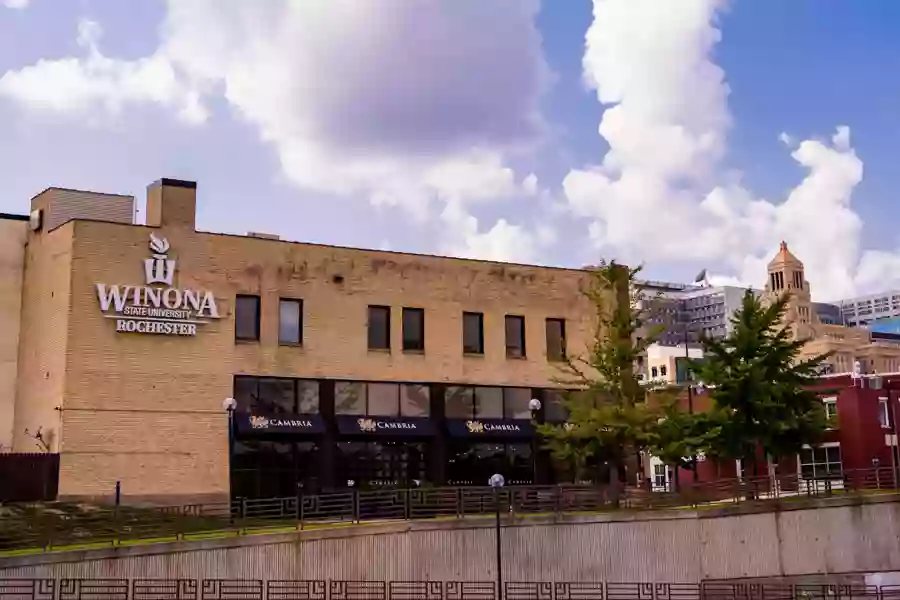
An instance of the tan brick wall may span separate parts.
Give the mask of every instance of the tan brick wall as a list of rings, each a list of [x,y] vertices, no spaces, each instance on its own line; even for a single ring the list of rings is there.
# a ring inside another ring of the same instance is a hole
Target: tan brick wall
[[[221,401],[232,394],[233,374],[536,386],[550,386],[559,371],[547,361],[544,320],[548,317],[566,317],[569,348],[584,347],[590,310],[579,290],[583,276],[581,272],[337,248],[194,232],[182,227],[155,229],[78,220],[72,259],[71,319],[69,323],[60,494],[111,494],[118,479],[125,495],[221,495],[227,491],[227,424]],[[149,256],[149,232],[168,238],[171,258],[177,259],[176,287],[213,290],[223,319],[199,329],[196,338],[116,333],[113,320],[102,318],[96,296],[95,283],[143,285],[143,260]],[[234,343],[233,299],[239,292],[262,295],[261,343]],[[304,299],[303,347],[278,347],[278,297]],[[393,353],[368,352],[366,338],[368,304],[392,305]],[[426,308],[426,351],[420,355],[405,355],[401,350],[401,311],[402,306]],[[462,311],[484,312],[486,356],[475,358],[462,356]],[[507,360],[505,354],[504,314],[525,315],[527,360]],[[332,280],[337,274],[345,279],[339,284]]]
[[[50,233],[29,234],[25,257],[25,275],[23,285],[16,399],[14,417],[14,450],[24,452],[40,451],[36,441],[25,433],[26,429],[32,436],[40,429],[45,440],[50,443],[52,451],[58,451],[62,445],[60,413],[56,408],[62,406],[66,372],[66,348],[70,302],[70,278],[72,267],[72,244],[73,224],[69,223]]]
[[[13,443],[13,419],[15,401],[23,277],[25,244],[28,228],[27,221],[0,218],[0,451],[9,451]]]

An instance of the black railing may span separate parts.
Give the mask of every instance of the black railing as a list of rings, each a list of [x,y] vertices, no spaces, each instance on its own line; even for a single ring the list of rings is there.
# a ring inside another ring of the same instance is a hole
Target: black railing
[[[0,579],[0,600],[827,600],[850,600],[854,599],[893,600],[900,598],[900,585],[881,586],[843,583],[827,584],[801,584],[724,582],[682,583],[626,582],[503,582],[502,596],[498,598],[496,582],[479,581],[377,581],[208,579]]]
[[[332,523],[468,517],[493,515],[499,500],[503,520],[527,516],[588,514],[619,509],[646,510],[677,507],[722,506],[751,502],[760,505],[788,502],[807,497],[833,497],[892,490],[894,485],[890,469],[845,472],[839,479],[813,480],[794,475],[740,480],[724,480],[683,486],[680,491],[654,492],[641,488],[624,488],[613,486],[528,486],[504,488],[497,493],[491,488],[470,487],[454,488],[420,488],[404,490],[350,491],[337,493],[266,499],[241,499],[230,502],[146,508],[123,506],[86,506],[57,503],[44,505],[10,505],[0,520],[0,551],[28,549],[41,551],[152,539],[159,541],[179,540],[198,534],[235,531],[242,534],[259,530],[291,530]]]

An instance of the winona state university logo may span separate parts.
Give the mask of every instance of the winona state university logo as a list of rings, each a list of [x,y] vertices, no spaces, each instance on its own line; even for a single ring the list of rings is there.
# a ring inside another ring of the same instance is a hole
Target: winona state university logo
[[[145,286],[95,284],[101,310],[105,317],[116,320],[116,331],[121,332],[189,336],[196,335],[198,325],[206,324],[212,319],[220,318],[218,308],[212,292],[173,287],[177,261],[168,257],[169,243],[165,238],[160,238],[150,233],[150,243],[151,257],[144,260]]]

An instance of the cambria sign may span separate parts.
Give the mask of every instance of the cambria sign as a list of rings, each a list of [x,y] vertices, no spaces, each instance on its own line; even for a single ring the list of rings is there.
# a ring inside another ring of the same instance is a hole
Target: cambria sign
[[[455,437],[530,437],[534,435],[534,428],[530,420],[510,419],[452,419],[447,421],[447,427],[450,434]]]
[[[106,318],[115,319],[117,332],[187,336],[196,336],[197,326],[221,317],[212,292],[174,287],[176,261],[168,257],[169,243],[165,238],[158,238],[151,232],[150,239],[151,257],[144,260],[145,286],[96,284],[96,290],[101,310]]]
[[[324,423],[320,415],[297,415],[291,414],[263,415],[254,413],[236,412],[234,416],[236,429],[241,434],[255,435],[270,433],[295,434],[304,433],[324,433]]]
[[[418,417],[345,416],[336,417],[339,432],[343,434],[363,434],[385,436],[408,436],[412,437],[425,436],[430,436],[434,434],[434,429],[430,419]]]

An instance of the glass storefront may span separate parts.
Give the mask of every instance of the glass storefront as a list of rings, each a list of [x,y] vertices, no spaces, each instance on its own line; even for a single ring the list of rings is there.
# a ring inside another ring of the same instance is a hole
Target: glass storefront
[[[234,397],[237,402],[232,461],[232,497],[257,498],[290,497],[302,493],[325,493],[349,488],[369,490],[419,487],[425,485],[485,485],[492,474],[502,473],[508,485],[526,485],[567,480],[564,470],[556,468],[545,451],[536,452],[535,429],[529,403],[532,397],[542,398],[544,420],[560,423],[566,416],[558,394],[552,390],[534,391],[527,387],[457,386],[416,383],[302,379],[237,375],[234,381]]]
[[[419,487],[427,478],[427,456],[428,444],[424,442],[394,441],[338,441],[337,446],[336,468],[337,472],[337,487],[345,486],[363,489],[406,488]]]
[[[259,498],[292,497],[300,493],[317,493],[320,489],[319,480],[320,450],[318,444],[309,440],[303,442],[247,439],[235,440],[232,464],[232,496],[243,498]]]
[[[455,441],[450,444],[446,472],[448,485],[474,485],[479,486],[488,485],[489,478],[496,473],[503,474],[507,485],[528,485],[533,483],[534,466],[532,449],[530,442],[507,443],[492,443]]]

